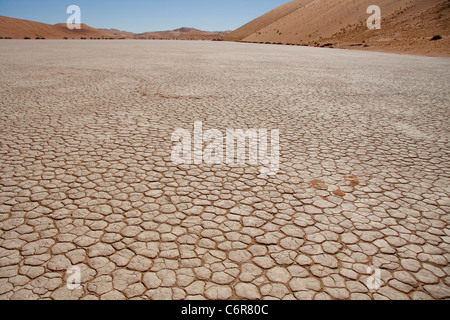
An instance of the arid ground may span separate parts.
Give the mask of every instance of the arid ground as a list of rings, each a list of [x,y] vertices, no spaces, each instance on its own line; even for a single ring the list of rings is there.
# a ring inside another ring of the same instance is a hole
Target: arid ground
[[[450,128],[449,59],[346,50],[222,42],[152,41],[35,41],[13,40],[0,42],[0,299],[204,299],[450,299]],[[172,134],[177,127],[193,131],[194,121],[203,121],[204,129],[233,129],[262,128],[280,130],[280,170],[276,176],[261,175],[259,166],[197,165],[175,165],[171,160]],[[80,266],[82,289],[67,289],[68,267]],[[380,288],[372,288],[376,275],[369,267],[380,268]]]

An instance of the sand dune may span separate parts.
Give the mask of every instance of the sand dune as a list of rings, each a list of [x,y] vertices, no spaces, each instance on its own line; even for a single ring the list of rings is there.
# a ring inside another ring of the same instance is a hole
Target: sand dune
[[[82,24],[80,30],[69,30],[64,23],[57,24],[53,25],[37,22],[0,16],[0,37],[10,37],[14,39],[22,39],[26,37],[32,38],[41,37],[48,39],[53,39],[74,38],[78,39],[82,37],[90,38],[91,37],[99,38],[104,37],[113,37],[113,34],[105,30],[99,30],[86,25]]]
[[[113,35],[117,37],[134,38],[135,34],[131,32],[115,29],[98,29],[104,31],[105,31],[112,34]]]
[[[287,16],[293,12],[303,7],[314,0],[298,0],[296,1],[292,1],[278,7],[258,18],[250,22],[238,29],[232,32],[225,37],[226,40],[241,40],[252,35],[256,33],[262,29],[274,23]]]
[[[53,25],[37,22],[0,16],[0,37],[4,38],[23,39],[26,37],[33,39],[37,38],[54,39],[61,39],[66,38],[70,39],[91,38],[125,38],[164,39],[182,39],[205,40],[220,39],[229,32],[212,32],[204,31],[192,28],[181,28],[171,31],[148,32],[140,34],[114,29],[95,29],[82,23],[80,30],[69,30],[65,23],[61,23]]]
[[[368,6],[374,4],[372,0],[295,0],[277,8],[247,24],[226,36],[227,40],[254,42],[262,42],[299,44],[317,46],[333,44],[334,47],[361,47],[365,49],[374,49],[436,55],[449,55],[449,14],[450,0],[377,0],[382,12],[382,29],[373,31],[366,29],[366,19],[370,16],[365,12]],[[438,34],[444,37],[440,40],[429,42],[430,38]]]
[[[190,39],[195,40],[206,40],[221,39],[230,32],[229,31],[221,32],[219,31],[215,32],[211,32],[199,30],[194,28],[188,28],[184,27],[170,31],[149,32],[141,34],[135,36],[139,38],[160,39],[181,39],[186,40]]]

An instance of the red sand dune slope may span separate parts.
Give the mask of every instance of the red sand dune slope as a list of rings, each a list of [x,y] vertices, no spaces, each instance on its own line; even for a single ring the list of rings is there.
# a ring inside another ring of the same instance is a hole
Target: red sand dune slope
[[[379,0],[375,2],[381,8],[382,16],[382,30],[367,30],[366,21],[369,16],[366,11],[369,6],[375,4],[373,0],[295,0],[281,6],[247,24],[226,36],[225,40],[254,42],[314,45],[332,44],[336,47],[344,47],[349,46],[356,47],[364,42],[363,48],[426,54],[449,55],[449,32],[450,0]],[[443,39],[436,41],[428,41],[435,35],[441,35]]]

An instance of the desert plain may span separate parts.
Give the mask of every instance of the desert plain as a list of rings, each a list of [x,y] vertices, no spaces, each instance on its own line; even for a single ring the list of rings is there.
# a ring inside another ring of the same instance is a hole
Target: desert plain
[[[450,162],[449,59],[320,48],[224,42],[180,41],[39,41],[11,40],[0,43],[0,299],[405,299],[450,299]],[[177,128],[192,130],[195,121],[202,121],[205,129],[262,128],[280,131],[280,167],[276,176],[263,175],[255,165],[198,164],[178,165],[171,160],[172,134]],[[81,288],[72,290],[67,287],[68,269],[77,265],[81,271]],[[374,276],[372,266],[380,269],[379,288],[370,287]]]

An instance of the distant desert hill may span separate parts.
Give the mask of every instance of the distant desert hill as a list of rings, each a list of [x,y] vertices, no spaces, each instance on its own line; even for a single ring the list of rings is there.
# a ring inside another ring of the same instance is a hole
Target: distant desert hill
[[[117,29],[100,29],[98,30],[105,31],[117,37],[134,38],[135,34],[131,32],[119,30]]]
[[[193,40],[206,40],[221,39],[229,33],[229,31],[221,32],[213,32],[203,31],[193,28],[189,28],[184,27],[170,31],[149,32],[141,34],[137,34],[136,37],[142,38],[157,39],[172,39]]]
[[[37,37],[52,39],[74,38],[78,39],[82,37],[90,38],[91,37],[99,38],[104,37],[113,37],[113,34],[105,30],[99,30],[88,26],[84,24],[81,25],[81,29],[77,30],[69,30],[66,25],[62,23],[53,25],[37,22],[0,16],[0,37],[10,37],[14,39],[23,39],[26,37],[33,39]]]
[[[294,44],[316,46],[331,46],[339,48],[353,48],[435,55],[450,56],[449,30],[450,0],[379,0],[375,2],[371,0],[296,0],[285,4],[273,10],[225,36],[225,40],[266,43]],[[366,21],[369,16],[366,12],[367,8],[374,3],[381,8],[382,20],[382,30],[369,30],[366,26]],[[429,41],[434,35],[441,35],[442,39],[435,41]]]
[[[181,28],[171,31],[148,32],[141,34],[137,34],[130,32],[113,29],[95,29],[82,23],[80,30],[69,30],[65,23],[61,23],[53,25],[37,22],[0,16],[0,37],[4,38],[21,39],[27,37],[31,39],[39,38],[52,39],[61,39],[66,38],[70,39],[91,38],[116,38],[161,39],[180,39],[203,40],[221,39],[230,32],[213,32],[203,31],[192,28]]]

